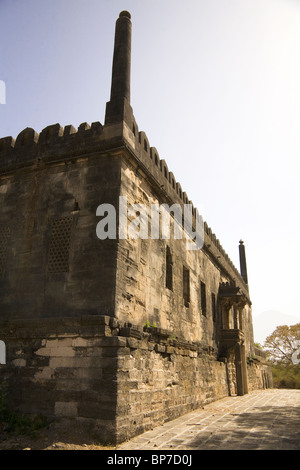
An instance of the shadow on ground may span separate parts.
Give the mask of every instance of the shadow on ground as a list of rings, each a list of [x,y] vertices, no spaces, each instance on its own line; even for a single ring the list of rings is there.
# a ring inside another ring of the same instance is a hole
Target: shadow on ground
[[[209,429],[199,433],[191,442],[188,446],[196,448],[208,446],[208,448],[214,446],[220,449],[228,449],[236,446],[236,449],[257,449],[261,448],[273,450],[274,449],[281,449],[300,450],[300,407],[293,406],[273,407],[268,406],[254,408],[249,412],[237,414],[231,413],[232,421],[224,427],[223,425],[228,422],[229,417],[220,418],[217,422],[218,428],[210,432]]]

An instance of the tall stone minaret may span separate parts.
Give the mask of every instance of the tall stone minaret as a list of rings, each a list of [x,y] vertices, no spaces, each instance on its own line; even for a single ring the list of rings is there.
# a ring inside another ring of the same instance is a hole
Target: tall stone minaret
[[[131,62],[131,34],[132,30],[131,17],[130,13],[122,10],[116,23],[113,60],[110,101],[107,103],[106,107],[105,124],[115,124],[124,121],[130,125],[132,120],[133,113],[130,104]]]
[[[240,269],[241,275],[245,283],[248,285],[247,268],[246,262],[246,258],[244,242],[241,239],[240,241],[239,249],[240,265]]]

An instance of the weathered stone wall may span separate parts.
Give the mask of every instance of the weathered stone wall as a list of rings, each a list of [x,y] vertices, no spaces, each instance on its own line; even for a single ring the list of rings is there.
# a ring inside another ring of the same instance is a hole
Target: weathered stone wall
[[[135,328],[127,328],[127,344],[130,349],[130,355],[122,356],[122,351],[119,359],[118,386],[118,405],[128,412],[124,415],[117,415],[117,427],[120,440],[126,440],[136,435],[212,401],[228,395],[228,385],[225,364],[218,361],[210,349],[204,349],[200,343],[191,343],[175,337],[169,331],[151,327],[142,334]]]
[[[136,239],[120,240],[118,246],[117,276],[116,285],[116,316],[123,321],[129,321],[135,324],[143,324],[147,322],[169,330],[190,341],[199,341],[208,346],[218,349],[218,331],[225,327],[218,296],[220,283],[227,282],[240,282],[239,276],[229,276],[229,267],[226,271],[216,260],[206,239],[203,249],[195,250],[187,250],[185,233],[181,240],[174,239],[174,221],[171,216],[170,239],[152,239],[150,221],[151,205],[158,205],[167,204],[170,208],[174,202],[165,198],[144,174],[134,166],[134,162],[129,158],[128,154],[124,154],[122,163],[121,180],[121,194],[127,197],[128,207],[139,204],[146,209],[149,216],[148,239]],[[251,305],[245,305],[242,313],[238,320],[241,324],[235,325],[233,308],[230,312],[228,327],[243,329],[245,340],[246,354],[251,356],[253,347],[253,333],[251,309]],[[166,255],[168,249],[172,260],[172,287],[167,286],[167,266]],[[183,285],[183,269],[188,270],[189,282],[189,302],[185,300]],[[129,223],[136,221],[137,217],[133,210],[128,219]],[[204,292],[205,306],[202,305],[201,284],[204,284]]]
[[[50,418],[68,417],[75,418],[84,424],[89,423],[101,441],[114,442],[116,434],[117,379],[118,354],[121,349],[129,351],[126,347],[126,339],[112,335],[111,323],[114,319],[104,316],[90,316],[74,319],[60,318],[62,319],[20,320],[7,322],[0,325],[1,336],[5,342],[7,350],[6,365],[0,366],[0,382],[6,381],[9,387],[8,404],[11,409],[31,414],[42,414]]]
[[[190,341],[203,341],[211,346],[215,326],[213,320],[211,298],[212,293],[217,297],[220,280],[225,278],[209,259],[202,250],[192,251],[187,251],[185,237],[181,240],[174,239],[174,221],[171,217],[170,239],[151,239],[151,229],[149,223],[149,239],[120,240],[119,245],[116,290],[119,301],[116,307],[116,315],[123,321],[127,320],[135,324],[142,324],[147,322],[168,329]],[[157,193],[154,187],[146,180],[125,160],[122,166],[122,194],[127,196],[128,206],[135,204],[142,204],[150,212],[152,204],[160,205],[165,202]],[[172,260],[172,288],[167,288],[166,283],[166,254],[167,246]],[[183,267],[189,271],[189,303],[185,302],[183,292]],[[200,287],[201,281],[205,283],[206,289],[206,312],[202,311]],[[135,219],[132,214],[130,221]]]
[[[273,388],[273,380],[271,368],[270,364],[265,363],[267,362],[257,360],[259,361],[250,361],[247,367],[249,386],[249,392],[256,390],[268,388]]]
[[[0,383],[6,381],[9,387],[9,408],[32,414],[42,414],[50,418],[71,418],[87,428],[102,442],[121,442],[164,422],[175,418],[200,406],[228,395],[236,393],[234,364],[217,361],[216,351],[200,342],[191,342],[176,336],[171,332],[160,328],[135,326],[112,317],[92,315],[74,318],[58,318],[34,320],[11,320],[0,324],[1,337],[7,346],[6,365],[0,366]],[[248,366],[249,390],[266,387],[265,376],[268,372],[267,366],[256,362]]]
[[[23,165],[18,169],[8,170],[0,174],[0,302],[1,318],[32,318],[52,316],[68,316],[103,313],[113,316],[114,308],[116,259],[116,240],[99,240],[96,235],[96,227],[98,220],[96,210],[99,204],[110,203],[117,207],[120,184],[120,159],[114,155],[95,154],[69,160],[65,155],[62,161],[53,155],[49,161],[34,154],[34,149],[23,147]],[[24,164],[27,153],[31,154],[31,163]],[[52,153],[59,149],[54,146]]]
[[[0,141],[0,151],[6,158],[0,162],[0,312],[0,334],[7,347],[7,364],[0,367],[0,379],[8,380],[10,407],[29,413],[42,413],[50,417],[65,416],[89,425],[103,442],[119,442],[218,398],[237,393],[236,359],[225,350],[221,351],[223,329],[228,328],[229,337],[235,341],[244,338],[246,357],[251,356],[253,349],[252,317],[248,289],[214,235],[205,223],[203,250],[187,251],[184,240],[165,239],[128,239],[99,239],[96,234],[97,207],[103,203],[119,208],[119,196],[127,196],[128,205],[142,203],[149,209],[151,204],[189,203],[186,195],[142,133],[132,134],[125,126],[85,127],[75,133],[65,128],[63,136],[57,126],[46,128],[39,136],[27,129],[18,136],[15,147],[6,139]],[[231,307],[225,320],[219,299],[220,283],[236,283],[247,301],[241,317]],[[267,366],[257,364],[248,367],[249,391],[266,385]],[[167,285],[167,248],[172,259],[172,286]],[[184,268],[188,273],[188,299],[184,291]],[[51,145],[46,145],[47,135],[56,129],[57,136],[50,135]],[[205,308],[202,301],[201,282],[205,284]],[[146,324],[158,327],[143,331]]]
[[[68,319],[18,320],[0,323],[1,334],[7,348],[7,364],[0,367],[0,382],[7,381],[9,388],[9,405],[12,409],[33,414],[41,413],[51,418],[75,418],[84,425],[88,424],[102,442],[120,442],[148,429],[228,394],[225,365],[217,361],[211,350],[206,350],[199,344],[187,342],[162,329],[150,328],[146,331],[106,316],[86,316],[78,319]]]

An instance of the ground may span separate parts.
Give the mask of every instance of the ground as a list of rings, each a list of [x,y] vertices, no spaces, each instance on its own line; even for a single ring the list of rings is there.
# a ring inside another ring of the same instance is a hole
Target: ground
[[[91,437],[86,435],[86,434],[83,430],[76,427],[75,424],[69,421],[61,419],[51,423],[47,426],[38,430],[33,436],[27,435],[21,435],[17,433],[10,432],[6,432],[5,428],[6,427],[0,424],[0,450],[114,450],[115,446],[101,446]]]
[[[35,437],[16,435],[7,432],[4,425],[0,423],[0,450],[101,450],[152,451],[156,453],[161,451],[228,450],[300,450],[300,389],[268,389],[253,391],[243,396],[226,397],[165,423],[130,440],[117,446],[101,446],[90,432],[85,431],[76,424],[76,420],[57,420],[37,430]]]

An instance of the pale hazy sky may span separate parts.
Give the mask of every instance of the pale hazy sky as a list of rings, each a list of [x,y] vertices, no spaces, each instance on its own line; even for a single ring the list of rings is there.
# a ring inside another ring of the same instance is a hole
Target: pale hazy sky
[[[156,147],[159,153],[214,232],[235,265],[239,269],[238,246],[241,237],[246,245],[249,284],[254,317],[267,310],[274,310],[300,318],[299,253],[300,223],[299,219],[300,121],[300,2],[296,0],[138,0],[0,0],[0,79],[6,84],[6,104],[0,104],[0,137],[11,135],[15,137],[26,127],[32,127],[39,132],[48,125],[58,123],[77,127],[83,122],[104,121],[105,105],[109,98],[115,22],[121,10],[130,10],[133,25],[131,101],[139,129],[145,131],[152,146]]]

